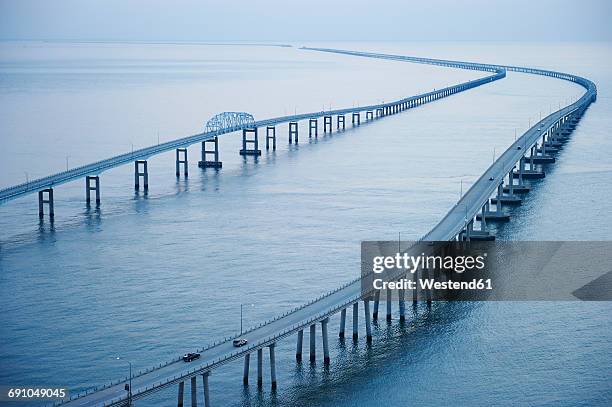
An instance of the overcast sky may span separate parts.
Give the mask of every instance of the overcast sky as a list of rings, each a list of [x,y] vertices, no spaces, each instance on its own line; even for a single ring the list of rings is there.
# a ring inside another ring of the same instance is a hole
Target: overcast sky
[[[221,1],[191,0],[0,0],[0,39],[63,39],[96,40],[185,41],[278,41],[323,40],[338,41],[393,40],[404,41],[425,40],[446,41],[453,40],[612,41],[611,17],[612,0],[420,0],[358,0],[350,1],[316,0],[227,0]]]

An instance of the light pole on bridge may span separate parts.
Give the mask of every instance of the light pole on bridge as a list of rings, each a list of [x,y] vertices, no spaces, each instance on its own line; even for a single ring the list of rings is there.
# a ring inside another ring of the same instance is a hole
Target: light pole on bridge
[[[128,407],[132,407],[132,365],[131,361],[127,360],[125,360],[129,365],[129,384],[128,384],[126,389],[128,392]],[[119,357],[116,357],[116,360],[123,360]]]

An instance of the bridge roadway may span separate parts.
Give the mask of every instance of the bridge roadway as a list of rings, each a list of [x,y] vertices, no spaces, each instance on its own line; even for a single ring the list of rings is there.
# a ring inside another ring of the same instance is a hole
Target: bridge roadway
[[[468,69],[485,68],[499,73],[507,70],[554,77],[574,82],[583,86],[587,90],[577,101],[549,115],[533,126],[505,151],[485,172],[431,231],[424,236],[423,240],[447,241],[455,239],[466,227],[503,181],[503,178],[548,129],[554,129],[557,123],[568,123],[568,119],[578,120],[585,110],[596,98],[597,91],[595,85],[587,79],[574,75],[546,70],[500,65],[466,63],[457,61],[447,61],[359,52],[324,49],[313,49],[318,51],[333,52],[365,57],[401,60],[423,63],[431,63]],[[349,283],[306,304],[242,334],[249,339],[248,345],[241,348],[233,348],[231,337],[200,351],[202,358],[190,363],[185,363],[178,359],[132,377],[133,398],[137,399],[168,386],[185,381],[190,378],[209,372],[219,366],[273,344],[279,340],[319,322],[336,313],[358,303],[363,297],[360,278]],[[127,404],[127,393],[124,388],[127,378],[61,403],[73,406],[102,406]]]
[[[464,63],[462,67],[452,61],[446,62],[421,59],[418,63],[423,63],[490,72],[494,73],[492,75],[417,95],[386,103],[364,106],[283,116],[257,121],[253,123],[205,132],[144,148],[58,173],[0,190],[0,205],[16,198],[50,188],[88,176],[98,175],[107,170],[139,160],[145,160],[152,156],[180,148],[185,148],[197,143],[214,139],[215,137],[249,128],[256,128],[328,116],[344,115],[394,107],[405,104],[410,108],[426,103],[500,79],[504,78],[506,74],[505,70],[501,68],[486,67],[475,64]],[[418,62],[410,60],[405,60],[411,62]]]

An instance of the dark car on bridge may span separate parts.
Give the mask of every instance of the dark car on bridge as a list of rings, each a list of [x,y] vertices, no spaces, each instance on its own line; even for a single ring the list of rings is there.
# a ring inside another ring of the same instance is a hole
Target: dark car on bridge
[[[183,361],[186,362],[190,362],[194,360],[199,358],[201,356],[200,353],[187,353],[183,355]]]
[[[233,340],[233,346],[236,347],[240,347],[246,345],[248,341],[244,338],[238,338]]]

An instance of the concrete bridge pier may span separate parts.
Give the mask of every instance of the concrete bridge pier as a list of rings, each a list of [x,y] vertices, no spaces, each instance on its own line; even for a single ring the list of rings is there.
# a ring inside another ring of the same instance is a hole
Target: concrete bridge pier
[[[516,196],[514,193],[514,185],[513,180],[514,168],[509,171],[508,177],[508,188],[507,186],[508,195],[503,195],[504,188],[502,186],[501,191],[498,187],[498,194],[495,198],[491,198],[491,203],[496,205],[499,203],[505,205],[520,205],[522,201],[520,197]]]
[[[403,290],[399,290],[399,295],[398,304],[400,316],[400,322],[405,322],[405,290],[401,289]]]
[[[343,308],[341,311],[340,324],[339,334],[339,338],[344,339],[345,335],[346,317],[346,308]]]
[[[96,206],[100,206],[100,183],[99,176],[86,176],[86,202],[89,207],[91,200],[91,192],[95,190],[95,202]]]
[[[217,169],[222,168],[222,163],[219,159],[218,137],[214,137],[214,139],[206,140],[201,143],[201,161],[198,162],[198,167],[203,168],[215,168]],[[207,143],[212,145],[212,149],[207,149]],[[212,160],[208,160],[208,156],[212,156],[214,158]]]
[[[296,122],[289,122],[288,128],[289,138],[289,144],[293,144],[292,143],[294,139],[296,146],[299,142],[298,137],[298,123]]]
[[[324,133],[327,133],[329,128],[329,133],[333,132],[332,131],[332,116],[330,115],[325,115],[323,119],[324,119]]]
[[[535,162],[535,156],[538,149],[537,142],[536,144],[530,148],[530,157],[524,159],[524,165],[529,160],[529,169],[523,169],[522,175],[523,179],[538,179],[546,177],[544,171],[536,169]],[[513,174],[514,178],[518,178],[520,173],[514,172]]]
[[[376,118],[379,118],[383,116],[383,109],[381,108],[377,108],[376,111]]]
[[[391,322],[392,318],[392,290],[388,288],[386,290],[386,320],[387,322]]]
[[[303,330],[299,330],[298,333],[297,341],[296,356],[296,360],[298,363],[302,361],[303,340]]]
[[[413,308],[415,308],[418,304],[418,291],[419,290],[415,289],[413,291],[412,289]],[[412,278],[415,283],[418,282],[418,275],[419,271],[417,268],[414,273]]]
[[[330,363],[329,349],[328,334],[328,324],[329,320],[330,319],[326,318],[321,321],[322,337],[323,346],[324,358],[324,364],[327,365]]]
[[[311,138],[313,134],[313,130],[314,128],[314,132],[315,138],[318,138],[318,121],[316,118],[313,118],[309,119],[309,138]]]
[[[352,337],[355,342],[358,338],[358,315],[359,311],[358,306],[358,302],[355,302],[353,305],[352,319],[353,325],[353,330]]]
[[[248,384],[249,377],[250,361],[250,353],[247,353],[244,358],[243,377],[243,385],[247,386]]]
[[[143,186],[145,191],[148,190],[148,164],[146,160],[135,160],[135,190],[140,190],[140,177],[144,178],[143,179]],[[142,171],[140,168],[142,165]]]
[[[367,342],[371,342],[372,341],[371,320],[370,315],[369,298],[365,298],[364,301],[364,313],[366,328],[366,338]]]
[[[358,127],[360,124],[360,112],[353,112],[352,115],[352,124],[353,126],[357,125]]]
[[[263,348],[259,348],[257,351],[257,385],[258,387],[262,387],[263,383]]]
[[[177,407],[183,407],[184,399],[184,381],[182,381],[179,383],[178,392]]]
[[[272,390],[276,390],[277,386],[276,372],[275,361],[275,343],[269,345],[270,368],[271,388]]]
[[[191,407],[197,407],[197,376],[193,376],[192,378],[191,376],[191,384],[190,388],[191,392]]]
[[[374,299],[374,304],[373,315],[372,317],[374,321],[377,321],[378,319],[378,315],[380,299],[380,290],[376,290],[375,292]]]
[[[184,167],[184,176],[187,177],[188,175],[188,165],[187,148],[177,148],[176,151],[176,177],[180,177],[180,167],[182,163]]]
[[[311,326],[310,324],[309,347],[309,358],[311,363],[314,363],[316,360],[316,324],[312,324]]]
[[[53,188],[48,188],[38,192],[39,212],[39,217],[41,220],[44,216],[44,203],[48,204],[49,211],[49,215],[50,219],[54,219],[54,209]],[[47,193],[47,197],[45,200],[44,194]]]
[[[337,128],[338,132],[340,130],[340,126],[342,126],[342,129],[344,132],[345,128],[345,116],[343,115],[338,115],[337,118]]]
[[[204,407],[210,407],[210,397],[209,382],[209,378],[210,372],[206,372],[202,374],[203,387],[204,395]]]
[[[240,151],[240,155],[245,156],[250,155],[257,156],[261,155],[261,150],[259,150],[258,139],[258,131],[257,127],[251,128],[243,129],[242,145],[242,149]],[[252,138],[247,137],[251,133]],[[252,145],[252,148],[248,148],[249,145]]]
[[[530,188],[526,185],[524,181],[525,162],[525,158],[526,157],[522,156],[518,163],[518,177],[515,176],[515,178],[518,178],[518,184],[513,186],[513,192],[520,194],[529,192]],[[509,187],[504,187],[503,192],[508,192],[510,191]]]
[[[366,111],[366,121],[372,121],[374,116],[373,111]]]
[[[266,150],[269,150],[270,146],[270,140],[272,140],[272,148],[274,152],[276,149],[276,135],[275,126],[267,126],[266,131]]]

